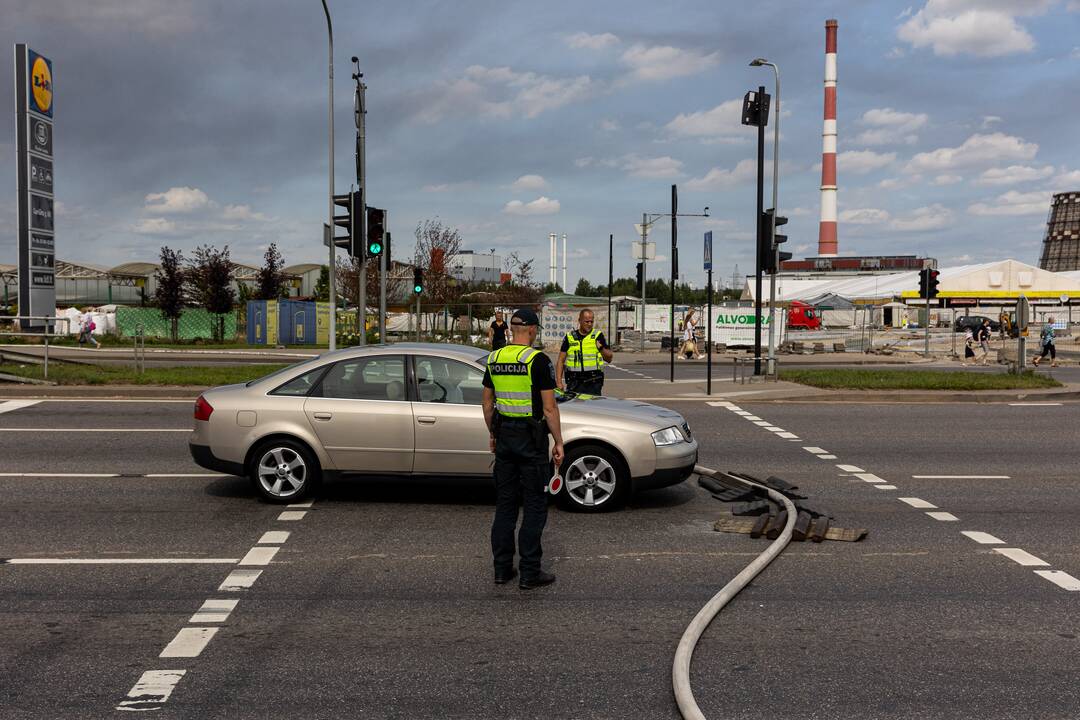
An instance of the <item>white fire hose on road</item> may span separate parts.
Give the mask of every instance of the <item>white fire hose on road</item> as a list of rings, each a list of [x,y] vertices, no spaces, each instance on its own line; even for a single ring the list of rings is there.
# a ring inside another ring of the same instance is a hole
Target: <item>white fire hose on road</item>
[[[794,504],[783,494],[761,485],[737,478],[746,484],[766,491],[773,501],[784,506],[787,511],[787,521],[781,534],[770,544],[766,550],[723,587],[696,615],[680,639],[674,659],[672,674],[673,689],[680,713],[685,720],[707,720],[694,700],[689,675],[693,651],[702,634],[719,612],[774,559],[785,549],[791,539],[797,514]],[[701,466],[695,466],[694,472],[700,475],[712,475],[717,471]]]

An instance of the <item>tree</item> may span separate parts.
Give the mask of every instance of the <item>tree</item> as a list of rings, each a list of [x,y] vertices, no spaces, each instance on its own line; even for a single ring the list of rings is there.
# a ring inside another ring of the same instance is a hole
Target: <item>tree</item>
[[[414,231],[415,238],[414,265],[424,269],[424,296],[429,303],[444,304],[461,294],[457,282],[449,272],[461,250],[462,239],[458,230],[445,225],[438,219],[428,219],[418,223]]]
[[[233,278],[233,270],[228,247],[220,251],[209,246],[200,246],[195,251],[186,275],[193,299],[210,313],[218,316],[213,331],[214,339],[219,342],[224,341],[224,314],[233,310],[237,298],[231,286]]]
[[[506,261],[507,270],[511,275],[510,283],[522,287],[533,287],[532,274],[534,259],[522,260],[516,251],[510,253]]]
[[[259,300],[275,300],[283,296],[286,291],[286,277],[283,271],[284,261],[275,243],[271,243],[264,255],[264,266],[259,270],[257,282],[258,287],[256,295]]]
[[[178,341],[178,321],[186,304],[184,259],[181,251],[175,251],[164,245],[160,250],[160,262],[159,267],[155,274],[156,286],[154,295],[155,303],[160,310],[162,317],[171,321],[171,337],[174,342]]]
[[[582,277],[579,281],[574,292],[575,295],[586,297],[592,297],[599,296],[600,292],[600,288],[592,286],[590,282],[586,278]],[[604,289],[604,293],[606,296],[606,286]]]
[[[328,265],[323,264],[320,269],[320,274],[318,279],[314,288],[314,295],[316,300],[325,302],[329,300],[329,270]],[[338,288],[339,292],[342,288]]]

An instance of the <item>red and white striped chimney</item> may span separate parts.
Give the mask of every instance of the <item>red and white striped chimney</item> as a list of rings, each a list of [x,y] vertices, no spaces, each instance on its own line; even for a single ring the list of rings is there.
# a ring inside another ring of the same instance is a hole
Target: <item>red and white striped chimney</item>
[[[838,21],[830,18],[825,24],[826,34],[826,44],[824,88],[824,115],[821,190],[821,207],[818,252],[819,256],[836,256],[838,247],[837,232],[837,184],[836,163],[837,141],[837,38]]]

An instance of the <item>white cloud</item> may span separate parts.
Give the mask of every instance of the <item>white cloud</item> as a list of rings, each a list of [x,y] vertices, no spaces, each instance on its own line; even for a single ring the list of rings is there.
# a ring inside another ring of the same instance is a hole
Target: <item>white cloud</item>
[[[206,207],[210,204],[209,198],[201,189],[186,187],[174,187],[162,193],[152,193],[145,196],[145,209],[152,212],[165,213],[186,213]]]
[[[692,179],[685,184],[687,189],[696,191],[705,190],[713,190],[730,187],[745,181],[756,179],[756,161],[752,159],[746,159],[741,161],[731,170],[715,167],[710,170],[704,177]]]
[[[950,56],[968,54],[980,57],[993,57],[1034,50],[1034,38],[1016,21],[1016,17],[1041,14],[1057,0],[927,0],[926,5],[898,28],[897,36],[916,48],[931,47],[937,56]]]
[[[1080,59],[1080,46],[1075,46],[1072,50],[1069,55],[1070,59]]]
[[[981,127],[983,129],[988,129],[993,125],[1002,122],[1002,117],[993,115],[983,116]]]
[[[567,36],[565,39],[566,44],[571,48],[597,50],[603,49],[619,43],[619,38],[615,35],[611,33],[591,34],[584,32],[580,32]]]
[[[871,151],[865,150],[863,151],[847,151],[839,153],[836,160],[838,173],[865,174],[886,167],[896,159],[896,153],[878,153]]]
[[[945,227],[951,223],[953,215],[951,210],[939,204],[917,208],[909,214],[903,217],[894,217],[890,223],[890,228],[894,230],[913,232],[932,230]]]
[[[650,158],[641,157],[635,154],[623,156],[620,163],[620,167],[634,177],[651,178],[659,179],[676,177],[682,174],[683,162],[667,156]]]
[[[669,46],[648,46],[637,44],[626,50],[621,57],[623,63],[631,69],[633,79],[645,81],[663,80],[695,74],[714,66],[719,62],[719,51],[708,54],[694,50],[686,50]]]
[[[252,211],[251,207],[247,205],[226,205],[222,212],[223,219],[228,220],[248,220],[264,222],[272,220],[262,213]]]
[[[176,233],[176,224],[172,221],[162,218],[147,218],[139,221],[133,227],[134,232],[153,235],[168,235]]]
[[[991,168],[983,172],[975,183],[981,185],[1008,185],[1033,181],[1047,178],[1054,174],[1055,170],[1053,166],[1048,165],[1040,168],[1018,165],[1013,165],[1003,168]]]
[[[892,47],[888,53],[884,56],[888,59],[899,59],[905,57],[906,53],[902,48],[898,47]]]
[[[887,211],[881,209],[871,208],[841,210],[838,218],[841,223],[857,225],[866,225],[881,224],[887,222],[891,216]]]
[[[1011,160],[1031,160],[1038,151],[1038,144],[1028,143],[1021,138],[1000,133],[972,135],[958,147],[937,149],[915,155],[906,166],[906,172],[942,172],[956,169]]]
[[[952,174],[943,174],[935,177],[932,182],[936,186],[945,186],[959,183],[963,181],[963,176]]]
[[[1062,191],[1066,192],[1071,191],[1075,188],[1080,187],[1080,170],[1067,171],[1065,168],[1061,168],[1059,174],[1054,177],[1052,182],[1057,191]]]
[[[621,127],[617,120],[610,119],[602,119],[598,125],[599,129],[606,132],[611,132],[618,131]]]
[[[582,168],[591,166],[594,162],[594,158],[590,156],[575,159],[574,162],[575,167]]]
[[[1010,190],[996,198],[993,203],[976,203],[969,206],[968,211],[971,215],[986,216],[1007,216],[1040,214],[1045,215],[1049,209],[1051,196],[1049,192],[1039,191],[1022,193],[1014,190]]]
[[[665,125],[665,129],[677,136],[725,140],[739,142],[751,136],[755,129],[741,124],[742,98],[724,102],[709,110],[690,113],[681,113]]]
[[[913,145],[918,139],[915,132],[924,126],[928,120],[928,115],[924,113],[911,113],[898,111],[891,108],[875,108],[864,113],[859,122],[869,128],[855,137],[856,144],[869,145],[884,145],[904,143]]]
[[[42,22],[68,23],[84,32],[93,29],[119,30],[143,34],[152,37],[171,37],[195,31],[203,26],[207,19],[195,10],[200,4],[187,1],[179,2],[172,0],[141,0],[137,4],[126,0],[94,0],[94,2],[80,2],[47,7],[31,3],[26,5],[31,16]]]
[[[542,190],[548,188],[549,184],[542,176],[534,174],[528,174],[520,177],[511,185],[511,189],[518,191],[529,190],[527,191]]]
[[[507,203],[504,207],[503,212],[513,215],[546,215],[555,214],[560,211],[560,204],[558,200],[550,199],[545,196],[542,196],[526,204],[519,200],[514,200]]]
[[[529,72],[517,72],[508,67],[490,67],[474,65],[466,68],[462,77],[440,86],[417,116],[420,121],[430,123],[436,122],[448,116],[465,114],[504,118],[517,116],[531,119],[543,113],[591,96],[595,87],[594,81],[587,75],[563,78],[556,78]]]

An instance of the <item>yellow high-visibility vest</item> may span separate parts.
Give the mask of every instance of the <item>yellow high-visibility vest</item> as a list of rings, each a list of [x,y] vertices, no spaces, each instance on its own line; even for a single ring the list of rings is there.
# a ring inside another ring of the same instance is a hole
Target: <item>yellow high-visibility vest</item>
[[[521,345],[509,345],[492,352],[488,355],[487,366],[496,397],[495,410],[504,416],[517,418],[533,416],[531,365],[539,354],[537,350]]]
[[[602,369],[604,362],[597,343],[597,339],[600,333],[594,329],[579,341],[575,336],[574,331],[567,333],[568,347],[566,361],[566,370],[572,372],[596,371]]]

